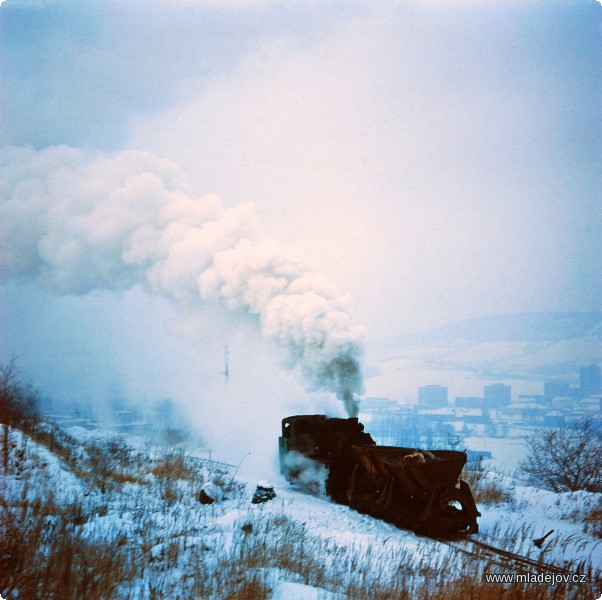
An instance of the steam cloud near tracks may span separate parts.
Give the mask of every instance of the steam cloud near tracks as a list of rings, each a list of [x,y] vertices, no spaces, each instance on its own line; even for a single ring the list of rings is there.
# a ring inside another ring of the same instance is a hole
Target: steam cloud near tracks
[[[243,204],[226,209],[218,196],[193,197],[182,173],[174,164],[148,153],[130,151],[111,156],[90,156],[79,150],[62,146],[36,151],[29,148],[6,148],[0,151],[0,283],[16,277],[33,280],[57,294],[85,294],[93,290],[124,290],[139,285],[151,293],[165,296],[188,308],[200,308],[205,301],[219,300],[230,311],[245,311],[259,320],[262,333],[285,349],[290,367],[299,365],[309,389],[331,391],[344,402],[348,415],[357,416],[357,396],[363,389],[360,362],[363,329],[351,324],[347,299],[333,284],[313,273],[297,250],[260,233],[253,204]]]

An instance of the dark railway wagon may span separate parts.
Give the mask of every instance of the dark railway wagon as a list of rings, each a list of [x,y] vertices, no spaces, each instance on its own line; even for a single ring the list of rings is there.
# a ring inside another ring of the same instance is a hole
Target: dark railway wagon
[[[431,535],[461,532],[474,533],[478,531],[477,518],[479,514],[468,484],[460,479],[462,469],[467,459],[466,453],[448,450],[425,450],[387,446],[378,446],[357,419],[329,418],[323,415],[296,415],[282,420],[282,434],[279,440],[281,472],[290,480],[301,479],[303,470],[308,464],[323,470],[326,493],[335,501],[420,534]]]

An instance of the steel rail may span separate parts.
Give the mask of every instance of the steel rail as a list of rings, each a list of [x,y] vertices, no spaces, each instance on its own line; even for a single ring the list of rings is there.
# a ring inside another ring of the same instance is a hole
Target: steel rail
[[[439,538],[431,538],[440,543],[444,544],[459,552],[463,553],[479,560],[486,561],[490,564],[502,567],[507,567],[510,563],[523,574],[533,574],[534,569],[537,573],[546,572],[564,575],[569,575],[574,572],[568,567],[561,566],[508,551],[475,539],[464,538],[455,542]],[[478,548],[478,552],[465,547],[461,547],[457,542],[464,543]],[[595,579],[599,580],[599,574],[595,574]],[[496,556],[506,560],[496,560]]]

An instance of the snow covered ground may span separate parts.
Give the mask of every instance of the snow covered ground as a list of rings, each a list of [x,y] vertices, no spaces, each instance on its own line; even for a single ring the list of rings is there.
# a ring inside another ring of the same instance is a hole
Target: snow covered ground
[[[34,577],[42,598],[57,585],[46,577],[65,578],[66,551],[55,536],[76,540],[70,551],[85,547],[96,559],[76,565],[68,572],[73,582],[84,572],[90,572],[89,589],[99,597],[145,599],[159,596],[173,598],[269,598],[278,600],[401,597],[447,597],[471,578],[479,590],[488,565],[461,554],[438,541],[421,537],[322,498],[304,493],[282,480],[274,481],[275,500],[256,505],[249,502],[257,482],[238,478],[232,470],[194,459],[187,460],[181,453],[150,447],[143,439],[137,439],[129,454],[118,444],[124,464],[105,465],[106,487],[102,493],[98,474],[87,471],[94,446],[80,446],[94,440],[103,447],[103,432],[88,433],[77,429],[69,432],[77,445],[68,453],[60,449],[58,454],[20,432],[12,431],[11,473],[3,476],[3,516],[1,524],[4,551],[0,581],[0,591],[5,599],[26,598]],[[479,539],[549,563],[573,565],[581,573],[602,567],[602,541],[584,526],[584,520],[600,503],[600,498],[588,493],[559,494],[520,485],[504,477],[511,500],[495,505],[481,506]],[[224,489],[224,500],[206,505],[199,502],[199,491],[208,480]],[[568,590],[566,597],[584,597],[600,591],[592,583],[586,588]],[[111,585],[100,583],[101,577],[94,569],[116,569]],[[553,529],[553,533],[539,550],[532,541]],[[43,568],[37,573],[24,568],[37,560]]]
[[[485,436],[465,436],[463,442],[467,449],[474,451],[486,451],[491,453],[492,457],[487,463],[497,470],[508,474],[513,475],[518,467],[519,463],[527,457],[528,449],[526,435],[523,437],[514,437],[496,438]]]

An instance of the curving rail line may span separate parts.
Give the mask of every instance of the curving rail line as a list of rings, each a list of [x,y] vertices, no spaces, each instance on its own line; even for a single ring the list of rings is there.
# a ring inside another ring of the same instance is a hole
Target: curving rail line
[[[543,572],[568,577],[575,575],[575,567],[568,567],[538,560],[509,551],[472,538],[466,538],[459,540],[447,540],[439,538],[434,538],[438,542],[446,545],[457,551],[482,561],[486,561],[491,565],[506,568],[511,567],[513,572],[527,575],[532,574],[538,574]],[[588,582],[598,585],[602,584],[602,572],[598,571],[594,573],[587,573]]]

